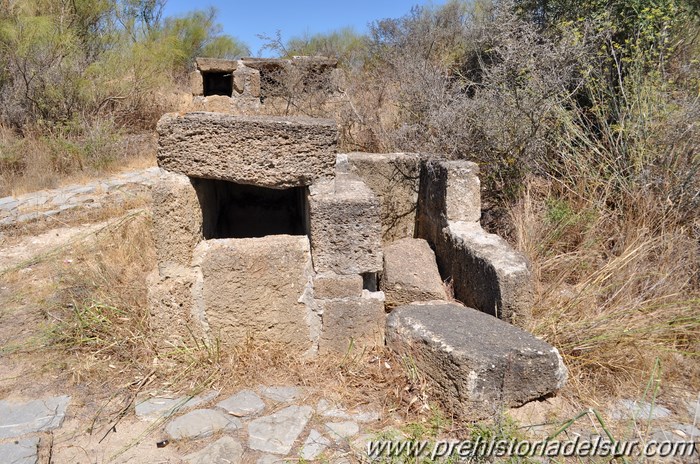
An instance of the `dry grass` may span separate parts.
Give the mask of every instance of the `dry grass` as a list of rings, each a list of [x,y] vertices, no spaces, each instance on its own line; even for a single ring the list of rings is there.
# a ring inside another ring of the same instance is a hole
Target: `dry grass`
[[[88,126],[77,129],[70,129],[50,131],[36,127],[25,127],[21,135],[10,129],[0,125],[0,196],[17,195],[28,192],[58,187],[66,184],[83,182],[123,169],[138,169],[155,165],[155,154],[156,142],[154,134],[149,132],[134,134],[123,133],[108,121],[95,121]]]
[[[653,196],[635,195],[626,199],[621,212],[606,207],[606,198],[601,197],[596,201],[578,195],[554,195],[551,183],[531,181],[522,200],[513,210],[518,247],[530,257],[536,279],[541,284],[531,329],[559,348],[571,370],[571,384],[581,398],[600,397],[610,394],[640,394],[658,359],[661,363],[664,382],[692,388],[700,379],[697,360],[700,353],[700,293],[697,280],[698,248],[688,231],[659,210]]]

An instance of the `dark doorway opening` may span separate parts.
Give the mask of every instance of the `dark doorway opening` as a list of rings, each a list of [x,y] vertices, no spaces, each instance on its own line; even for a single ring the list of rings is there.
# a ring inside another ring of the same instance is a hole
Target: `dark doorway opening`
[[[206,96],[218,95],[231,97],[233,90],[233,81],[231,72],[202,72],[204,86],[203,91],[203,95]]]
[[[308,234],[307,219],[308,212],[305,186],[285,189],[275,189],[235,183],[221,180],[203,179],[195,178],[193,181],[203,213],[203,234],[205,239],[230,238],[246,238],[285,234],[290,235],[304,235]]]

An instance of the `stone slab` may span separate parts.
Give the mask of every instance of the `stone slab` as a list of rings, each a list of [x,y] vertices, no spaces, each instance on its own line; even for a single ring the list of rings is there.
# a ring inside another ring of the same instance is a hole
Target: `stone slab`
[[[382,252],[380,206],[378,199],[366,185],[356,177],[347,175],[339,175],[333,180],[314,184],[310,189],[309,201],[310,221],[310,236],[313,253],[314,266],[317,272],[332,272],[343,275],[353,275],[382,271]]]
[[[405,238],[393,242],[384,248],[384,272],[381,281],[381,290],[385,292],[387,309],[391,309],[417,301],[446,300],[448,296],[438,270],[435,255],[426,241],[422,239]]]
[[[234,464],[241,463],[244,450],[240,443],[232,437],[224,436],[198,451],[185,456],[185,461],[189,464]]]
[[[386,318],[384,306],[384,294],[380,292],[370,292],[364,289],[362,297],[324,300],[315,300],[322,315],[322,332],[319,342],[319,354],[344,354],[351,350],[361,350],[366,347],[384,346],[384,326]]]
[[[30,438],[22,439],[6,443],[0,443],[0,462],[10,464],[38,464],[38,450],[40,439],[37,437],[32,437]]]
[[[321,299],[343,298],[350,297],[361,297],[363,288],[363,279],[361,275],[339,275],[332,272],[318,273],[314,278],[314,298]]]
[[[202,210],[195,187],[192,182],[187,176],[170,173],[164,171],[152,190],[153,208],[153,236],[158,264],[173,263],[185,266],[190,265],[194,248],[203,238],[203,221]]]
[[[321,433],[314,429],[312,429],[304,443],[300,452],[300,457],[305,460],[309,461],[315,459],[323,453],[331,444],[330,440],[323,436]]]
[[[243,390],[216,404],[217,407],[236,417],[241,417],[254,415],[264,410],[265,404],[259,396],[254,392],[250,390]]]
[[[296,440],[306,426],[313,413],[313,409],[308,406],[289,406],[269,416],[264,417],[251,421],[248,426],[249,442],[249,447],[255,450],[273,454],[284,455],[288,454],[291,450]]]
[[[265,398],[278,403],[287,403],[301,399],[304,392],[302,388],[294,386],[260,386],[259,391]]]
[[[0,439],[13,438],[26,434],[53,430],[60,427],[65,417],[66,410],[70,402],[70,396],[58,396],[35,400],[24,403],[17,403],[6,401],[0,401]]]
[[[166,434],[176,440],[185,438],[196,439],[208,437],[219,431],[228,430],[235,430],[241,428],[242,424],[239,420],[228,415],[220,411],[211,409],[198,409],[176,418],[169,422],[165,429]]]
[[[311,293],[311,278],[313,274],[309,241],[306,236],[274,235],[260,238],[207,240],[199,244],[195,252],[194,264],[200,274],[201,288],[196,290],[195,305],[201,307],[198,313],[205,313],[210,333],[226,343],[241,344],[251,337],[256,340],[284,344],[291,350],[303,353],[313,349],[320,329],[320,318],[304,301],[305,293]]]
[[[490,417],[506,407],[515,407],[558,391],[566,383],[567,371],[557,350],[545,342],[514,326],[482,312],[453,303],[430,303],[398,307],[387,317],[387,345],[400,354],[411,357],[419,371],[433,387],[436,395],[450,413],[467,420],[472,420]]]
[[[162,397],[148,397],[144,395],[138,398],[135,407],[135,414],[139,419],[147,421],[155,421],[162,418],[171,416],[173,414],[193,408],[212,400],[218,396],[218,391],[211,390],[195,396],[182,396],[174,398]]]
[[[385,243],[389,243],[395,240],[414,236],[414,232],[420,173],[420,156],[416,154],[398,153],[388,154],[366,153],[347,153],[346,157],[349,164],[349,171],[359,176],[375,194],[379,200],[381,207],[382,237]]]
[[[357,435],[359,432],[359,426],[356,422],[352,421],[345,421],[341,422],[334,422],[326,423],[325,426],[329,434],[336,442],[340,442],[344,441],[353,436]]]
[[[225,180],[238,183],[277,188],[284,188],[309,185],[321,178],[332,177],[334,169],[338,134],[336,123],[331,120],[296,117],[261,117],[199,112],[182,115],[171,113],[163,116],[156,127],[159,135],[158,165],[173,172],[190,176]]]

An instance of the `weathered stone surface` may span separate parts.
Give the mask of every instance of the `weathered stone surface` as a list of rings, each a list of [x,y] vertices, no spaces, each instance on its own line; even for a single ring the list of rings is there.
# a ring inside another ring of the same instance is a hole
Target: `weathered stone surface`
[[[215,58],[210,58],[198,57],[195,59],[196,67],[200,72],[231,72],[237,69],[237,60],[231,60]]]
[[[381,282],[381,290],[385,293],[387,310],[416,301],[447,300],[447,295],[436,264],[435,255],[426,241],[422,239],[405,238],[394,242],[384,248],[384,273]]]
[[[260,75],[259,71],[241,64],[237,68],[233,73],[233,89],[235,93],[242,97],[259,98],[261,88]]]
[[[287,462],[283,457],[271,455],[269,454],[263,454],[256,462],[256,464],[287,464]]]
[[[232,415],[239,417],[248,416],[256,414],[263,410],[265,408],[265,404],[256,393],[250,390],[242,390],[236,394],[218,403],[217,407]]]
[[[191,268],[175,265],[162,265],[160,271],[155,270],[147,276],[148,293],[147,298],[151,326],[162,338],[158,341],[165,345],[176,346],[182,341],[190,338],[192,333],[200,337],[206,335],[206,322],[201,315],[196,314],[192,291],[196,281],[196,275]]]
[[[329,433],[332,438],[337,442],[345,440],[359,433],[359,426],[356,422],[352,421],[346,421],[342,422],[338,422],[326,423],[325,426]]]
[[[378,199],[364,183],[354,176],[338,175],[334,180],[322,182],[314,185],[310,188],[309,202],[310,220],[310,235],[315,269],[319,272],[334,272],[338,274],[350,275],[381,271],[383,266],[382,259],[380,209]]]
[[[265,398],[278,403],[288,403],[300,399],[305,391],[302,388],[293,386],[260,386],[259,391]]]
[[[626,420],[630,419],[639,420],[654,420],[666,418],[671,415],[671,411],[667,408],[658,404],[653,404],[643,401],[638,401],[627,399],[622,399],[616,403],[614,410],[611,414],[611,417],[616,420]]]
[[[389,243],[395,240],[414,236],[414,231],[417,201],[419,186],[420,156],[415,154],[398,153],[390,154],[360,153],[348,153],[347,158],[350,172],[359,176],[375,194],[379,200],[381,207],[382,237],[385,243]]]
[[[351,348],[357,350],[363,347],[383,346],[384,336],[383,331],[386,317],[384,309],[384,294],[380,292],[369,292],[364,289],[362,297],[324,300],[315,300],[322,313],[323,330],[319,342],[319,350],[320,354],[333,353],[345,353]]]
[[[38,455],[39,437],[33,437],[6,443],[0,443],[0,462],[11,464],[38,464]]]
[[[316,430],[312,428],[300,452],[300,457],[305,460],[314,460],[331,444],[330,440],[323,436]]]
[[[339,275],[332,272],[325,272],[327,273],[317,274],[314,279],[314,297],[320,299],[340,298],[351,297],[359,297],[362,295],[363,283],[363,278],[359,275]]]
[[[449,224],[445,231],[442,250],[443,274],[452,278],[455,297],[470,307],[483,311],[511,323],[522,327],[531,316],[534,294],[533,282],[526,257],[512,249],[508,243],[497,235],[487,233],[476,223],[457,222]]]
[[[135,414],[139,419],[149,421],[154,421],[171,415],[178,412],[185,411],[212,400],[218,396],[218,391],[211,390],[204,393],[193,396],[182,396],[175,398],[140,396],[137,400],[135,407]]]
[[[250,422],[248,426],[249,440],[249,447],[256,450],[276,454],[285,455],[290,452],[294,443],[299,435],[303,430],[311,417],[313,412],[312,408],[307,406],[290,406],[271,415],[263,417]]]
[[[192,257],[192,253],[195,247],[202,239],[202,229],[203,225],[202,212],[196,191],[190,179],[186,176],[169,173],[164,171],[152,190],[153,206],[153,235],[158,263],[162,265],[168,263],[173,263],[189,267]]]
[[[412,304],[397,308],[389,315],[387,322],[387,344],[395,351],[412,357],[418,369],[433,384],[437,397],[453,414],[466,419],[476,419],[490,417],[504,407],[514,407],[555,392],[564,386],[567,375],[567,371],[556,349],[522,330],[484,313],[452,303]]]
[[[211,409],[199,409],[190,412],[173,420],[166,426],[165,431],[172,439],[181,439],[188,438],[193,439],[204,438],[212,435],[216,432],[224,430],[235,430],[242,427],[241,422],[237,419],[230,416],[220,411]]]
[[[18,437],[24,434],[33,433],[52,430],[60,427],[64,419],[67,407],[70,402],[70,396],[58,396],[35,400],[26,403],[20,404],[7,401],[0,401],[0,439]]]
[[[469,306],[523,327],[531,314],[533,299],[533,285],[526,258],[515,251],[500,237],[484,232],[479,225],[480,207],[478,168],[474,163],[463,161],[438,161],[433,160],[422,163],[418,205],[416,233],[418,237],[426,239],[434,250],[441,276],[452,281],[455,298]]]
[[[189,82],[192,95],[197,96],[203,95],[203,76],[199,70],[196,70],[189,73]]]
[[[292,350],[303,352],[312,349],[320,329],[320,319],[313,310],[303,302],[306,291],[311,292],[311,277],[313,273],[308,237],[302,236],[275,235],[260,238],[207,240],[196,248],[194,263],[201,275],[201,295],[195,297],[196,305],[206,309],[206,317],[211,333],[225,340],[229,339],[235,343],[241,343],[250,336],[258,340],[285,344]]]
[[[169,171],[190,176],[227,180],[238,183],[278,188],[311,185],[315,180],[333,175],[338,134],[335,121],[322,119],[242,116],[214,113],[189,113],[182,116],[172,113],[163,116],[157,126],[159,137],[158,164]]]
[[[381,416],[378,411],[362,409],[351,413],[342,408],[333,405],[323,398],[318,403],[316,409],[316,413],[324,417],[337,419],[348,420],[364,423],[376,421],[380,419]]]
[[[243,448],[239,442],[233,438],[228,436],[224,436],[198,451],[185,456],[185,459],[188,464],[236,464],[242,462]]]

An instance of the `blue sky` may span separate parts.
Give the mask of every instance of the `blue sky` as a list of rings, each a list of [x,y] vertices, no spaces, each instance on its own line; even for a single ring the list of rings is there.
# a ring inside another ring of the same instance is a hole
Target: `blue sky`
[[[248,44],[253,55],[257,56],[262,43],[255,34],[274,35],[277,30],[281,31],[283,39],[310,34],[328,32],[350,25],[359,33],[367,32],[367,24],[378,19],[400,17],[409,12],[411,7],[417,4],[442,4],[445,0],[357,0],[350,2],[307,0],[246,0],[242,1],[212,0],[195,1],[189,0],[166,0],[165,16],[181,15],[189,11],[214,6],[218,11],[218,18],[226,33],[235,37]],[[269,52],[265,51],[262,56],[270,56]]]

